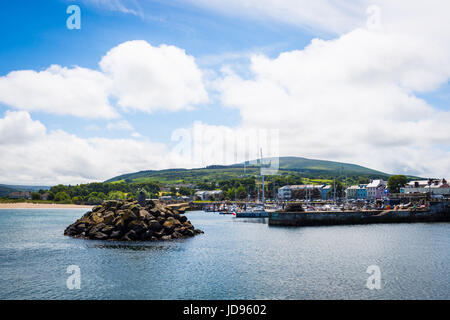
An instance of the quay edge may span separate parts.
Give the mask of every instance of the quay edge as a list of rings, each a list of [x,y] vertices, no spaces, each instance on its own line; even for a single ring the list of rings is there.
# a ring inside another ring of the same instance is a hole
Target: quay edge
[[[428,222],[450,222],[450,201],[445,202],[434,202],[430,203],[430,208],[426,210],[378,210],[342,211],[298,212],[270,212],[268,222],[270,226],[311,226],[334,225],[347,225],[362,224],[385,223],[397,223]]]

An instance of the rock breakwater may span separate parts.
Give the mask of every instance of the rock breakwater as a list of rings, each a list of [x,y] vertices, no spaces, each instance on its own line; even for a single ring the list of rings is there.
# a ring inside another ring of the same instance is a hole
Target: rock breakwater
[[[189,204],[164,205],[156,201],[150,200],[146,200],[144,206],[139,205],[137,201],[129,200],[110,200],[104,202],[100,205],[95,207],[90,211],[86,213],[74,223],[68,226],[64,232],[64,235],[80,238],[99,240],[138,241],[147,241],[168,240],[195,236],[204,232],[194,227],[184,214],[185,210],[189,208]]]

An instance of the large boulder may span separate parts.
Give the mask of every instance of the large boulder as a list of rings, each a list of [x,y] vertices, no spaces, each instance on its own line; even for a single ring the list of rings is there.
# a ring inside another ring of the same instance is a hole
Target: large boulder
[[[102,204],[85,213],[82,217],[66,228],[64,235],[80,238],[99,240],[134,241],[146,241],[169,240],[193,236],[204,232],[195,228],[183,213],[187,209],[186,204],[178,205],[164,205],[158,201],[146,200],[143,206],[132,200],[109,200],[102,203]]]

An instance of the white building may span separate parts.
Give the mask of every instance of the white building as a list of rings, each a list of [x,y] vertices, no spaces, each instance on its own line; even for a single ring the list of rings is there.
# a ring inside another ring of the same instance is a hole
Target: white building
[[[194,197],[195,199],[202,200],[219,200],[222,195],[223,195],[223,191],[222,190],[204,191],[200,190],[200,191],[195,192]]]
[[[366,188],[367,192],[367,199],[369,200],[382,199],[384,195],[384,192],[386,188],[386,182],[381,179],[375,179],[377,180],[372,180],[367,186]]]
[[[446,179],[435,179],[433,180],[424,180],[412,181],[406,184],[405,187],[400,189],[400,193],[429,193],[435,195],[450,196],[450,186]]]
[[[291,191],[290,186],[287,186],[287,185],[278,189],[278,199],[283,201],[284,200],[290,200],[291,196]]]

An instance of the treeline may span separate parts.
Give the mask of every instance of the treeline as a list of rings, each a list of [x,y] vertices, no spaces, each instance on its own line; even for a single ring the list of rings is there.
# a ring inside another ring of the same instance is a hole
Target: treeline
[[[254,199],[258,197],[258,189],[261,197],[262,191],[262,181],[259,177],[259,181],[254,177],[243,177],[239,178],[219,181],[217,184],[211,183],[202,185],[205,189],[202,190],[210,190],[219,189],[223,191],[223,199],[232,200],[236,199],[241,200],[247,199],[247,197]],[[266,198],[275,198],[279,188],[285,185],[294,185],[303,184],[302,177],[287,175],[285,176],[266,176],[265,179],[264,193]]]
[[[52,187],[48,190],[42,190],[32,193],[32,200],[40,200],[45,193],[49,193],[47,199],[54,202],[95,205],[101,203],[105,200],[111,200],[137,198],[138,191],[143,190],[148,198],[158,198],[161,191],[164,186],[157,182],[134,183],[128,179],[124,182],[106,183],[94,183],[82,184],[73,186],[69,185],[57,185]],[[193,196],[196,190],[217,190],[219,189],[223,191],[222,199],[232,200],[236,199],[243,200],[249,198],[254,199],[258,197],[257,191],[259,190],[261,195],[262,182],[259,176],[259,180],[253,175],[248,175],[235,178],[212,181],[206,179],[202,182],[198,182],[193,187],[181,186],[177,187],[174,185],[169,186],[170,192],[164,193],[173,196]],[[265,176],[265,195],[266,199],[275,198],[279,188],[286,185],[299,185],[305,183],[303,177],[295,175]],[[336,182],[336,195],[341,196],[344,192],[343,177],[339,177]],[[347,183],[368,183],[370,179],[365,176],[348,178]],[[303,190],[297,190],[293,197],[304,198]],[[314,193],[309,195],[311,198],[319,198],[320,194],[315,190]]]
[[[139,190],[143,190],[148,198],[157,198],[160,191],[160,186],[157,184],[152,182],[146,183],[128,183],[122,182],[120,183],[93,183],[77,185],[73,186],[59,185],[51,187],[48,191],[40,190],[39,193],[33,193],[32,196],[33,200],[38,200],[44,193],[48,193],[48,200],[64,203],[85,204],[93,205],[102,203],[105,200],[128,199],[137,197]]]

